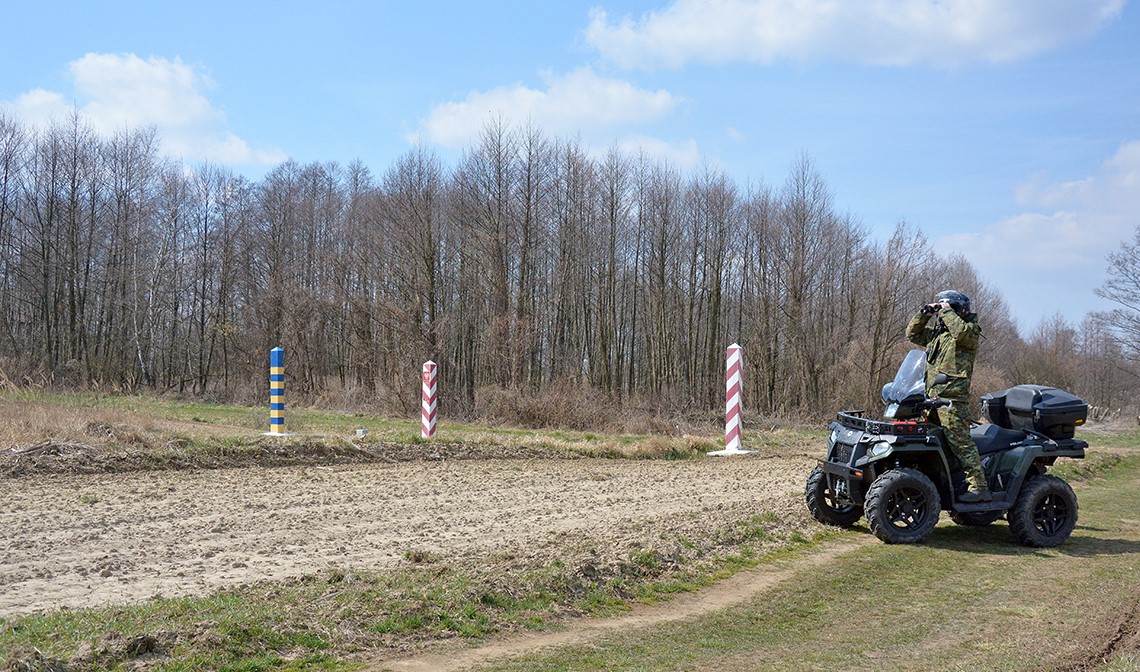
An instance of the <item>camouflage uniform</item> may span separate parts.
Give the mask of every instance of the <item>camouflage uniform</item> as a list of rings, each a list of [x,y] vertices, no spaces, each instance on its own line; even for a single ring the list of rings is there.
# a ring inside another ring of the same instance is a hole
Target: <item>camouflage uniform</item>
[[[928,394],[953,401],[953,407],[942,409],[935,419],[941,420],[949,445],[961,464],[971,491],[987,491],[988,487],[978,451],[970,436],[969,390],[971,377],[981,331],[976,314],[970,313],[963,318],[950,308],[942,308],[936,315],[937,319],[932,327],[927,324],[932,316],[920,311],[909,323],[906,332],[907,338],[912,342],[927,349],[926,386]],[[933,384],[937,373],[945,373],[950,380],[940,385]]]

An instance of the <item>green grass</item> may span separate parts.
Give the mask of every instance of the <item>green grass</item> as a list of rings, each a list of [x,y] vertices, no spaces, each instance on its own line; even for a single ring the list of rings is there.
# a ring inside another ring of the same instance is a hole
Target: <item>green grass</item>
[[[470,422],[440,421],[435,438],[422,439],[419,418],[398,418],[291,406],[285,422],[293,437],[265,437],[269,417],[266,408],[190,402],[153,395],[56,394],[34,391],[0,391],[0,401],[17,402],[5,412],[11,417],[7,442],[12,445],[36,445],[44,440],[96,446],[115,458],[99,465],[98,470],[169,469],[225,467],[269,461],[273,463],[297,463],[309,458],[318,462],[379,459],[393,446],[458,451],[477,446],[484,456],[510,456],[521,453],[574,454],[595,458],[691,460],[723,447],[718,431],[712,427],[710,436],[607,435],[592,431],[544,430],[486,426]],[[784,453],[792,446],[816,445],[822,435],[819,430],[783,429],[749,430],[743,438],[751,449],[770,454]],[[164,427],[161,421],[179,422],[179,427]],[[364,438],[355,436],[358,428],[368,431]]]
[[[1098,448],[1124,450],[1140,450],[1140,425],[1123,425],[1101,426],[1095,425],[1086,429],[1078,430],[1077,437],[1085,440]]]
[[[513,446],[522,445],[555,448],[567,448],[594,455],[620,455],[647,444],[664,443],[676,449],[677,456],[690,456],[691,448],[716,450],[717,445],[715,437],[683,437],[683,441],[648,435],[606,435],[591,431],[541,430],[482,426],[476,423],[441,420],[439,424],[437,437],[428,441],[420,437],[420,418],[387,418],[383,416],[291,406],[287,414],[287,429],[301,435],[353,434],[358,429],[367,429],[367,440],[406,444],[435,443],[477,443]],[[196,423],[206,429],[210,426],[263,430],[268,428],[268,411],[266,407],[256,407],[192,402],[166,397],[147,395],[127,395],[63,394],[40,391],[4,391],[0,398],[85,411],[89,408],[135,414],[151,419]]]
[[[1095,478],[1103,472],[1110,471],[1132,456],[1132,451],[1140,452],[1140,428],[1129,427],[1122,429],[1113,429],[1109,431],[1099,429],[1087,432],[1078,432],[1078,437],[1088,442],[1090,447],[1084,460],[1074,460],[1062,459],[1049,472],[1070,481],[1081,481]]]
[[[916,546],[865,545],[843,556],[822,571],[808,573],[738,607],[675,623],[641,630],[480,668],[487,671],[637,670],[641,672],[684,670],[825,670],[848,669],[907,670],[1039,670],[1080,658],[1081,647],[1106,641],[1120,614],[1114,610],[1140,595],[1140,573],[1135,570],[1140,551],[1140,456],[1101,465],[1094,483],[1078,484],[1082,518],[1072,538],[1058,549],[1030,549],[1014,545],[1004,522],[982,529],[961,528],[944,521],[928,544]],[[1103,670],[1136,670],[1137,651],[1124,651]]]
[[[157,646],[178,663],[163,669],[227,669],[238,670],[275,669],[347,669],[328,657],[329,640],[318,631],[320,623],[307,624],[292,622],[273,600],[260,599],[240,592],[231,591],[204,598],[157,599],[138,604],[104,609],[62,610],[35,617],[0,620],[0,651],[24,652],[36,649],[50,658],[68,660],[78,651],[87,651],[86,662],[91,670],[120,670],[138,651],[140,638],[153,637]],[[266,655],[272,652],[289,653],[303,651],[304,668],[295,668],[281,655]]]

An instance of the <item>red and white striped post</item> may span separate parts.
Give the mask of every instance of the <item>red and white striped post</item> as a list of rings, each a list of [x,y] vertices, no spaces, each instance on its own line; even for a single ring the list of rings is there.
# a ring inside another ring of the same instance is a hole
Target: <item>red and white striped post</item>
[[[742,380],[742,347],[735,343],[727,347],[726,368],[726,405],[725,428],[725,449],[707,453],[712,456],[733,455],[754,452],[741,449],[741,419],[742,407],[741,402]]]
[[[421,429],[421,438],[433,438],[436,428],[436,416],[438,401],[438,369],[436,363],[429,360],[423,364],[422,373]]]

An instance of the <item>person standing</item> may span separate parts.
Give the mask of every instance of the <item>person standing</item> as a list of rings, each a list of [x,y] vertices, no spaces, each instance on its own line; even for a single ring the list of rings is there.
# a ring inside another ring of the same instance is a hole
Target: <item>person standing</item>
[[[968,490],[957,499],[965,503],[987,502],[992,499],[978,450],[970,436],[969,394],[974,363],[981,334],[981,329],[976,314],[971,311],[970,298],[957,290],[946,290],[937,295],[934,302],[926,305],[909,322],[906,332],[908,340],[926,349],[926,389],[929,396],[950,400],[953,405],[931,412],[931,420],[942,425],[950,448],[962,466]],[[946,374],[946,382],[934,383],[938,374]]]

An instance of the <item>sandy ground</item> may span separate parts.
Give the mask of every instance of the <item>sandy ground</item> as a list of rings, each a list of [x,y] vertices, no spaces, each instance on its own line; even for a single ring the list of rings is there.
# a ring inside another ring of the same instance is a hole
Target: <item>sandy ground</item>
[[[399,565],[411,549],[457,556],[510,550],[516,553],[548,553],[568,535],[586,533],[619,546],[633,539],[665,534],[710,517],[772,511],[788,521],[803,521],[802,486],[812,462],[800,454],[777,458],[753,456],[670,462],[591,459],[421,461],[323,467],[248,468],[72,476],[54,474],[0,480],[0,618],[47,610],[133,602],[155,596],[202,595],[227,586],[325,571],[331,567],[379,569]]]

